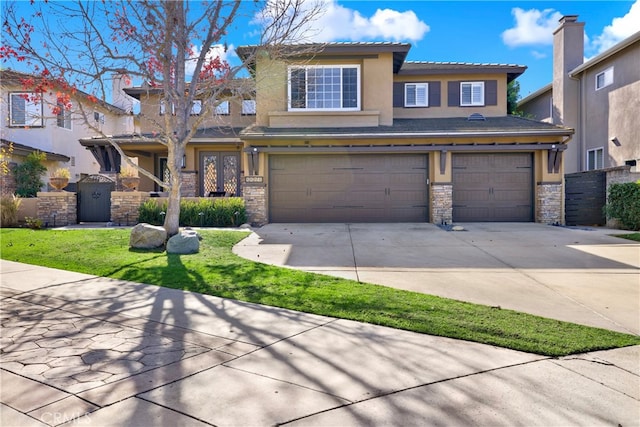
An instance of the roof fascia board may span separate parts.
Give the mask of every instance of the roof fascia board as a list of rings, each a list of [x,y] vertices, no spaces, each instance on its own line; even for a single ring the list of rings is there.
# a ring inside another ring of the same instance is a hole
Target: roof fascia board
[[[593,58],[586,62],[580,65],[568,73],[571,77],[575,77],[579,74],[596,65],[621,51],[632,45],[640,40],[640,31],[636,32],[636,33]]]
[[[258,146],[245,147],[244,152],[283,153],[283,152],[312,153],[344,152],[349,153],[380,153],[403,152],[422,152],[445,151],[487,151],[540,150],[553,150],[562,151],[566,150],[567,146],[560,143],[537,143],[521,144],[514,143],[510,144],[489,144],[467,145],[443,144],[434,145],[376,146],[326,146],[322,147],[306,146],[268,146],[264,147]]]

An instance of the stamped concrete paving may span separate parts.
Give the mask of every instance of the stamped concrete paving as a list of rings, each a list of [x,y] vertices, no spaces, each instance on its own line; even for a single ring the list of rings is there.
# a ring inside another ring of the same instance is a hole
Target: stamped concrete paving
[[[442,338],[190,293],[0,260],[1,276],[0,426],[86,425],[91,426],[160,426],[383,425],[466,424],[577,425],[636,425],[640,415],[639,395],[640,383],[640,346],[555,359],[478,344]]]

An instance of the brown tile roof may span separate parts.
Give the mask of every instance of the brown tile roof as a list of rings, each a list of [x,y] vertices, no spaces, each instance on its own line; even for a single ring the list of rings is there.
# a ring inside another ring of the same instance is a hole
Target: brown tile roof
[[[528,135],[532,136],[555,135],[568,136],[573,134],[573,130],[543,122],[536,121],[514,116],[505,116],[501,117],[488,117],[484,120],[469,120],[465,117],[451,118],[401,119],[395,119],[392,126],[336,128],[285,128],[249,127],[240,134],[243,139],[289,138],[296,139],[307,137],[320,138],[391,138],[440,137],[477,136]]]

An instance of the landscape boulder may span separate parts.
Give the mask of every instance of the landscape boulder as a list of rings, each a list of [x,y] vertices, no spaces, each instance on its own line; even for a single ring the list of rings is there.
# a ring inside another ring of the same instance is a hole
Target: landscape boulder
[[[130,236],[130,247],[140,249],[151,249],[163,247],[167,237],[167,232],[162,226],[155,226],[145,223],[140,223],[132,228]]]
[[[199,252],[199,247],[200,237],[195,230],[182,230],[177,234],[168,239],[166,249],[168,254],[193,254]]]

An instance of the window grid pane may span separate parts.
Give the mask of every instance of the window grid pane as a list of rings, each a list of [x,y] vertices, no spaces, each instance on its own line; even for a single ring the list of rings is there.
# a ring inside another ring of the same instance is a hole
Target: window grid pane
[[[329,109],[358,108],[358,100],[357,67],[325,67],[315,68],[311,67],[306,69],[292,69],[290,85],[291,103],[291,108]]]

